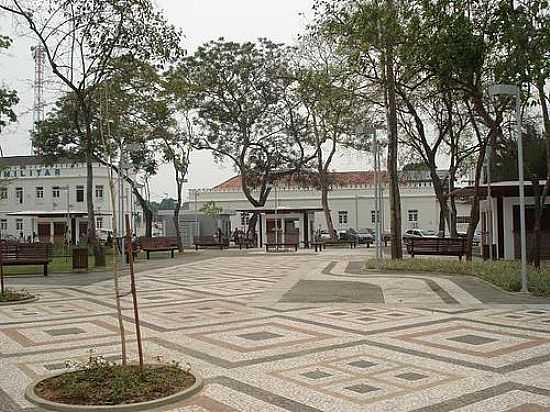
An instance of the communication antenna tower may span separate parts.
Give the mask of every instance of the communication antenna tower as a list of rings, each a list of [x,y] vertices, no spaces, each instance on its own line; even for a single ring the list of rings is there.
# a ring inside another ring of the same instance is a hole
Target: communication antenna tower
[[[45,104],[44,100],[45,54],[45,50],[42,45],[32,46],[31,49],[32,54],[35,64],[35,70],[33,87],[34,91],[33,120],[33,128],[37,125],[35,124],[44,120],[44,110]]]

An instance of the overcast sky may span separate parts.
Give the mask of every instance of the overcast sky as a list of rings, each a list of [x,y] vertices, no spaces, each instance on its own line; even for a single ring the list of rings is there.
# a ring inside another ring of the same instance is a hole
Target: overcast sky
[[[221,37],[235,41],[246,41],[264,37],[279,42],[292,43],[303,29],[311,12],[312,0],[156,0],[157,4],[164,9],[170,22],[182,28],[185,34],[184,44],[189,53],[193,52],[197,46],[207,41]],[[22,102],[17,108],[19,122],[3,130],[0,137],[5,156],[30,154],[31,147],[28,130],[32,127],[32,116],[33,92],[32,87],[34,64],[30,50],[34,40],[22,36],[23,32],[15,27],[11,19],[0,16],[0,33],[7,34],[14,38],[14,45],[6,54],[0,55],[0,81],[17,90]],[[232,176],[234,172],[230,164],[218,165],[214,163],[210,154],[206,152],[193,153],[189,175],[189,181],[186,188],[206,188],[211,187]],[[161,199],[167,193],[171,196],[175,196],[175,186],[173,174],[168,167],[163,167],[151,184],[153,199]],[[364,169],[366,159],[356,154],[342,153],[335,162],[336,168],[340,170]]]

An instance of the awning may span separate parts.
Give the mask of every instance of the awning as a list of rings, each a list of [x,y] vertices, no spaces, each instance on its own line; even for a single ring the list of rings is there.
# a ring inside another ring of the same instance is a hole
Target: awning
[[[71,211],[67,212],[59,211],[20,211],[18,212],[12,212],[5,214],[8,216],[32,217],[47,218],[66,218],[68,214],[71,218],[77,217],[83,217],[87,216],[87,212],[81,211]],[[111,213],[100,212],[96,212],[96,216],[111,216]]]
[[[277,209],[273,208],[265,208],[243,209],[239,209],[235,211],[242,213],[250,213],[271,214],[276,214],[274,213],[282,214],[301,213],[299,214],[307,213],[322,212],[324,208],[296,208],[282,207]]]

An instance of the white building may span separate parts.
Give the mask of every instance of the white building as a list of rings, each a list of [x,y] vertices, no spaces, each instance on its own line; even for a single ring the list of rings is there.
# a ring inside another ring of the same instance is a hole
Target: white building
[[[491,198],[488,197],[488,188],[486,184],[481,186],[479,190],[482,200],[480,205],[481,213],[481,223],[482,241],[485,251],[485,255],[489,255],[488,247],[492,240],[494,258],[510,260],[521,258],[520,227],[520,214],[519,181],[504,181],[502,182],[492,182],[491,187]],[[534,225],[535,213],[532,181],[525,181],[526,224],[527,244],[528,253],[534,242]],[[541,258],[550,261],[550,199],[547,198],[544,206],[541,224],[542,237]],[[540,181],[541,191],[546,182]],[[472,188],[466,188],[465,192],[472,191]]]
[[[0,158],[0,234],[3,238],[10,237],[29,239],[37,235],[42,242],[63,242],[68,238],[74,244],[87,236],[86,165],[81,163],[60,163],[46,166],[40,158],[33,156],[16,156]],[[99,237],[112,230],[112,213],[108,174],[108,168],[97,163],[93,165],[94,185],[94,205],[96,216],[96,223]],[[141,232],[141,210],[136,203],[129,187],[126,183],[123,197],[125,214],[133,214],[137,233]],[[118,206],[118,192],[114,203]]]
[[[370,172],[335,172],[333,176],[334,184],[329,196],[330,208],[335,229],[340,230],[351,228],[358,230],[365,228],[374,228],[375,215],[374,196],[374,174]],[[400,186],[403,229],[416,228],[438,231],[440,210],[430,179],[403,180]],[[193,212],[198,211],[208,202],[215,202],[216,206],[223,208],[224,213],[233,213],[232,228],[246,228],[250,216],[234,212],[243,209],[251,209],[251,205],[245,197],[241,189],[241,178],[237,176],[211,189],[189,190],[189,210]],[[277,186],[277,208],[320,208],[321,194],[319,190],[280,182]],[[470,211],[470,204],[457,201],[457,217],[459,231],[466,231]],[[390,222],[388,188],[383,189],[384,206],[382,219],[385,230],[389,232]],[[315,228],[327,229],[323,212],[315,212]],[[275,208],[275,197],[274,188],[264,208]],[[253,192],[256,199],[258,193]]]

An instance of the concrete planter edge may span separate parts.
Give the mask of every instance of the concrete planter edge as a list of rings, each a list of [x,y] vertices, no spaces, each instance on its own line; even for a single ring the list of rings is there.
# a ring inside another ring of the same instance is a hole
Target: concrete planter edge
[[[25,393],[25,399],[35,405],[48,411],[63,412],[104,412],[108,411],[121,412],[128,412],[149,411],[160,407],[187,400],[202,390],[204,383],[201,377],[195,374],[191,374],[195,377],[195,383],[190,387],[167,397],[145,402],[130,404],[101,406],[87,405],[72,405],[53,402],[47,400],[40,397],[35,393],[35,389],[38,384],[46,379],[61,375],[62,374],[55,374],[50,376],[37,379],[27,386]]]
[[[22,300],[7,302],[0,302],[0,306],[20,305],[22,304],[33,303],[37,302],[39,299],[39,297],[37,296],[33,296]]]

